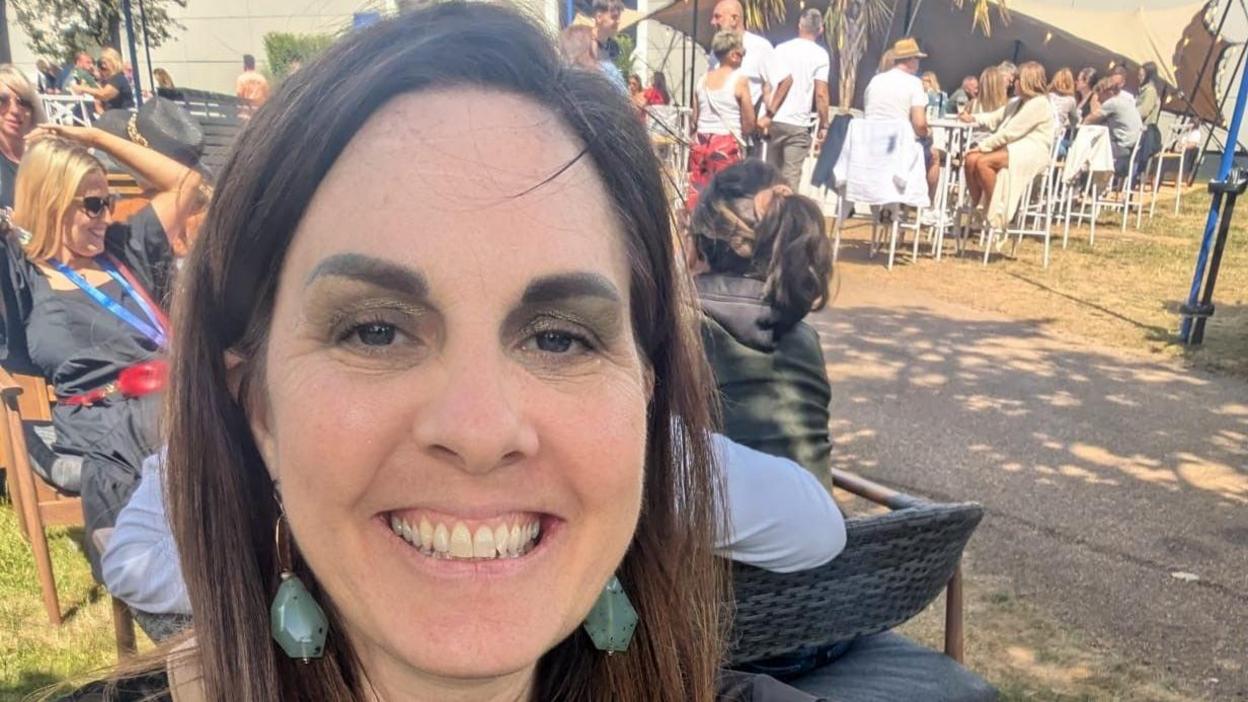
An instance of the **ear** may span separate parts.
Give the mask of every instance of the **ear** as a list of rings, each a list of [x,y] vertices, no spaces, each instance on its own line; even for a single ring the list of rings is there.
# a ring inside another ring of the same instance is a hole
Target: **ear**
[[[244,357],[236,351],[225,351],[224,358],[227,386],[238,405],[243,408],[255,442],[272,480],[276,483],[279,479],[277,470],[276,451],[267,404],[262,393],[257,393],[253,387],[243,387],[249,367]]]

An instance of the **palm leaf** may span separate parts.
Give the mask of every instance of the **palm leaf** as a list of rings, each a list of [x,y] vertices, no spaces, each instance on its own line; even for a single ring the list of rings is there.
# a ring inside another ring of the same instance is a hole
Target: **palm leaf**
[[[986,36],[991,37],[991,28],[990,5],[996,3],[1001,21],[1005,24],[1009,24],[1009,12],[1006,0],[975,0],[972,14],[972,31],[981,27]],[[952,0],[955,8],[960,9],[964,8],[965,0]]]
[[[765,29],[770,27],[772,22],[783,23],[786,17],[786,0],[744,0],[744,19],[748,28],[757,29]]]

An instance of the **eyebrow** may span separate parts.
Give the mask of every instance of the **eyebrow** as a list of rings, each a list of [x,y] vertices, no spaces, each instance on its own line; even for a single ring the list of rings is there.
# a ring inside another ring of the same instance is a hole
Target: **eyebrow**
[[[576,297],[593,297],[616,303],[621,302],[622,297],[615,285],[599,274],[583,272],[544,276],[535,280],[527,286],[521,300],[522,304],[529,305],[543,304]]]
[[[331,256],[321,261],[308,276],[305,282],[305,288],[322,277],[342,277],[385,288],[417,298],[427,297],[428,287],[423,275],[408,268],[384,259],[353,253],[346,253]]]

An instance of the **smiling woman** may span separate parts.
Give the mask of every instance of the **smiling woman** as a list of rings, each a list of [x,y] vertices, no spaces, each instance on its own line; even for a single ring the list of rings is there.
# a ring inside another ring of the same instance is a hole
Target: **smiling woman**
[[[721,494],[708,454],[709,417],[705,362],[684,301],[658,165],[627,102],[596,72],[562,66],[545,35],[515,12],[487,3],[446,3],[403,15],[352,34],[288,80],[250,122],[222,175],[205,231],[187,265],[176,302],[168,465],[170,513],[195,621],[192,639],[166,678],[164,652],[145,668],[144,693],[223,700],[714,700],[721,684],[723,573],[711,554]],[[737,680],[732,699],[750,699],[752,683]],[[134,689],[134,671],[113,690]]]

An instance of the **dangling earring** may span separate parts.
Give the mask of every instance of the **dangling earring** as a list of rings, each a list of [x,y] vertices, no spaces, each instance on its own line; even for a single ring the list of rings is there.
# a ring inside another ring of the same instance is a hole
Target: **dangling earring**
[[[328,621],[323,611],[294,571],[290,550],[289,526],[279,497],[279,515],[275,527],[275,549],[280,571],[281,582],[270,608],[271,637],[291,659],[300,659],[306,664],[310,659],[322,657],[328,629]]]
[[[617,577],[613,576],[599,596],[583,623],[583,628],[598,650],[606,651],[609,655],[627,650],[629,646],[638,622],[638,615]]]

